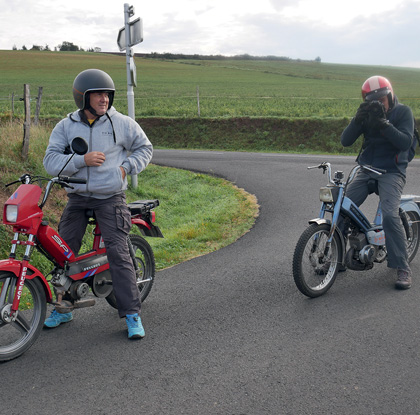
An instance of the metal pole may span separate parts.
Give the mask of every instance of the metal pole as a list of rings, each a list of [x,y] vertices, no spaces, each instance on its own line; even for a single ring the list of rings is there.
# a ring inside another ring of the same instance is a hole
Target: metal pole
[[[131,80],[131,76],[130,61],[133,55],[132,49],[129,45],[131,44],[131,36],[129,22],[130,17],[133,13],[132,8],[127,2],[124,5],[125,30],[126,50],[126,60],[127,82],[127,92],[128,112],[128,116],[134,120],[135,120],[134,97],[134,87]],[[131,183],[133,188],[137,188],[138,184],[138,179],[137,175],[131,175]]]

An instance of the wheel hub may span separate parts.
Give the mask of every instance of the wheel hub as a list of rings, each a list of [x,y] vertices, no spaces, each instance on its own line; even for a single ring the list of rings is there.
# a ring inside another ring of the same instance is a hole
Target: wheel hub
[[[6,304],[0,311],[0,319],[6,323],[11,323],[15,321],[17,317],[18,312],[17,310],[14,314],[12,311],[12,305],[10,304]]]

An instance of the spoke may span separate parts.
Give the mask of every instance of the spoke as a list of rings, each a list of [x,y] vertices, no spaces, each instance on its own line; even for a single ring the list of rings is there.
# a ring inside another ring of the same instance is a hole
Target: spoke
[[[31,327],[30,324],[21,311],[20,313],[19,311],[16,321],[12,323],[12,326],[22,333],[24,335],[26,335],[29,331]]]
[[[15,290],[17,279],[15,278],[9,278],[10,283],[9,288],[8,303],[13,303],[14,298]]]
[[[0,307],[6,304],[6,297],[8,292],[9,286],[11,282],[11,278],[8,278],[4,280],[3,279],[3,283],[2,288],[0,294]]]

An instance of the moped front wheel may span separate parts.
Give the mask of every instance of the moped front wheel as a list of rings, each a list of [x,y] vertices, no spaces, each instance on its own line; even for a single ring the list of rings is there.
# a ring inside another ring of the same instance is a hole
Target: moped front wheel
[[[306,296],[313,298],[320,296],[327,292],[333,284],[337,276],[339,263],[342,257],[342,249],[341,242],[336,232],[328,248],[327,242],[330,231],[330,224],[311,224],[303,233],[299,239],[294,252],[293,261],[293,278],[298,289]]]
[[[136,262],[138,267],[137,278],[137,284],[140,296],[142,302],[146,299],[150,292],[154,282],[155,274],[155,260],[153,251],[149,243],[142,237],[138,235],[128,234],[133,248]],[[112,307],[117,308],[117,304],[114,292],[106,297],[106,300]]]
[[[37,279],[30,280],[26,279],[24,285],[16,320],[9,318],[11,308],[18,279],[13,273],[7,272],[0,272],[0,361],[5,361],[13,359],[19,356],[29,349],[38,337],[45,321],[46,311],[46,297],[44,289],[41,282]]]

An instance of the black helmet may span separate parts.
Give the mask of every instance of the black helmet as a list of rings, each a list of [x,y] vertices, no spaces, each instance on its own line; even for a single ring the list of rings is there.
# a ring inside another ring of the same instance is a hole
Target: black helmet
[[[108,109],[112,106],[115,90],[114,82],[110,76],[104,71],[97,69],[87,69],[78,74],[75,79],[73,85],[73,94],[75,102],[78,108],[82,110],[86,109],[90,109],[89,96],[89,92],[96,91],[109,91],[109,102]]]

